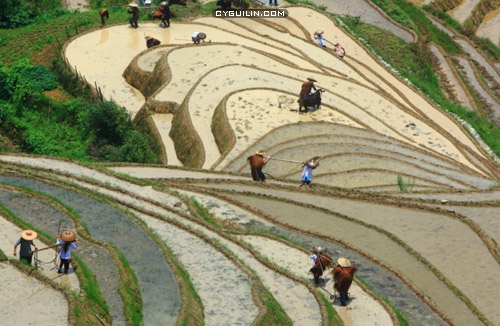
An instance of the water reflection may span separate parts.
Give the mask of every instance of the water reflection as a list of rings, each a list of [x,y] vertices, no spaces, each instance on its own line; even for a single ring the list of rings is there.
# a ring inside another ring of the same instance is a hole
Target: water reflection
[[[98,44],[101,45],[105,43],[109,40],[109,33],[108,29],[102,29],[100,35],[100,39]]]
[[[145,45],[144,37],[141,38],[138,30],[130,28],[130,31],[129,36],[130,34],[129,43],[128,42],[127,45],[129,49],[139,49],[139,42],[142,41],[144,42],[144,47],[145,49]]]

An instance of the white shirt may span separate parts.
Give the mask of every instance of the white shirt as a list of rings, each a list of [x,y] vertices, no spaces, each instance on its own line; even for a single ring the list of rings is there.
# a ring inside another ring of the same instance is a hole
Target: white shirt
[[[319,257],[314,253],[309,257],[312,259],[312,267],[314,267],[316,263],[316,259]]]
[[[325,39],[323,35],[315,35],[314,38],[317,39],[318,43],[318,45],[322,46],[323,48],[326,44],[325,43]]]

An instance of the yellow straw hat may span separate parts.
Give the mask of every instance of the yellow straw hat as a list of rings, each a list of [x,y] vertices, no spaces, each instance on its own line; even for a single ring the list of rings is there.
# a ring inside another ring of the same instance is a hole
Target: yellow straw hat
[[[75,240],[76,239],[76,235],[73,231],[67,230],[65,231],[64,231],[59,234],[59,238],[64,241],[67,242],[71,242]]]
[[[339,260],[337,261],[339,266],[344,267],[350,267],[351,265],[351,263],[349,259],[341,257],[341,258],[337,259]]]
[[[21,238],[23,238],[25,240],[32,240],[36,238],[38,233],[32,230],[25,230],[21,232]]]

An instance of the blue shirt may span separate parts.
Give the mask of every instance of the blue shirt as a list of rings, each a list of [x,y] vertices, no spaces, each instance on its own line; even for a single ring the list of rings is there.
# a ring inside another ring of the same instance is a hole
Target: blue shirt
[[[61,250],[59,253],[59,257],[62,259],[67,259],[71,258],[71,256],[70,249],[72,248],[77,249],[78,247],[78,246],[75,242],[71,242],[69,246],[68,247],[67,251],[64,251],[64,247],[65,241],[61,240],[57,240],[56,245],[61,244]]]

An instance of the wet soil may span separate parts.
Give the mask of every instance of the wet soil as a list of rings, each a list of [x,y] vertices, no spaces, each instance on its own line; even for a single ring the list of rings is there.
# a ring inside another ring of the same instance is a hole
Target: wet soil
[[[144,323],[153,325],[175,320],[181,303],[179,291],[175,280],[169,267],[163,259],[161,251],[151,238],[130,218],[112,206],[80,194],[33,180],[1,176],[0,181],[26,187],[56,198],[76,212],[94,239],[115,245],[126,259],[137,275],[143,303]],[[112,309],[112,316],[117,318],[117,322],[125,319],[121,316],[123,303],[117,293],[117,285],[119,281],[117,270],[109,256],[102,250],[91,246],[86,248],[82,244],[82,258],[95,274],[102,292]],[[68,218],[47,204],[37,200],[29,200],[4,193],[4,201],[21,216],[49,234],[56,234],[59,221],[63,220],[64,225],[73,226]]]

